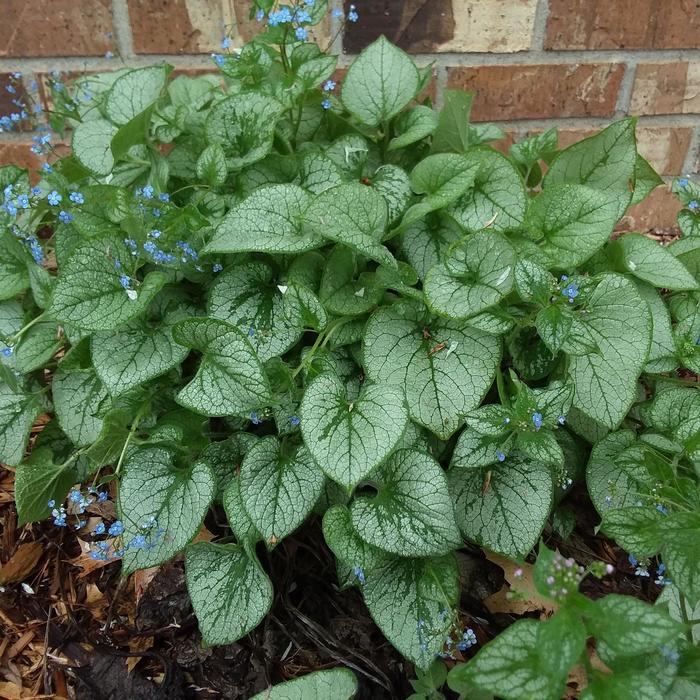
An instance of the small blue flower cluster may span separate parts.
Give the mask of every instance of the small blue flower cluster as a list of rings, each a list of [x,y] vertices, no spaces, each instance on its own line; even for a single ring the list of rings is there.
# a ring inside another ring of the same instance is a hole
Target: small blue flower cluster
[[[688,202],[688,207],[691,211],[696,212],[700,209],[700,204],[697,199],[693,199]],[[683,178],[679,178],[677,182],[680,186],[684,188],[688,186],[689,182],[688,178],[684,177]]]
[[[164,529],[159,527],[155,516],[149,516],[139,527],[140,532],[133,536],[128,542],[124,542],[123,537],[125,529],[122,521],[116,520],[107,529],[103,523],[99,523],[93,531],[93,535],[102,535],[106,533],[112,540],[104,540],[96,542],[94,547],[90,550],[89,554],[92,559],[103,561],[113,561],[123,557],[126,550],[153,549],[164,534]]]
[[[540,430],[543,424],[543,415],[539,412],[535,412],[532,416],[532,422],[534,427],[536,431]]]
[[[628,561],[633,569],[635,576],[642,578],[650,578],[651,575],[649,569],[651,565],[651,561],[648,559],[639,561],[633,554],[628,554]],[[672,583],[671,579],[666,577],[666,565],[661,561],[656,568],[656,577],[654,581],[657,586],[665,586]]]
[[[90,486],[85,493],[78,489],[74,488],[68,493],[67,498],[68,508],[64,505],[57,506],[55,499],[51,499],[46,503],[54,519],[54,525],[61,527],[67,527],[68,523],[67,520],[69,513],[76,516],[75,530],[85,526],[86,521],[78,516],[85,513],[88,507],[96,502],[101,503],[105,502],[108,498],[108,494],[105,490],[101,492]]]
[[[365,585],[366,581],[366,578],[362,567],[356,565],[353,569],[353,573],[361,585]]]
[[[323,109],[327,110],[331,108],[332,104],[329,98],[330,94],[335,90],[336,86],[336,82],[330,79],[325,82],[323,86],[323,91],[325,94],[324,98],[321,104]]]

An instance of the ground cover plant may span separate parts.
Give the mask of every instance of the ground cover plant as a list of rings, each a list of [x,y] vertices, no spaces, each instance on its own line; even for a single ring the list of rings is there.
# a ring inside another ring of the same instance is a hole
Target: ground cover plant
[[[118,517],[89,524],[94,559],[121,561],[123,575],[162,564],[184,551],[188,590],[205,645],[230,644],[263,621],[275,597],[264,558],[307,521],[315,521],[337,562],[337,586],[359,588],[369,613],[391,644],[417,669],[416,697],[439,697],[443,683],[463,697],[560,698],[573,667],[586,668],[585,698],[693,697],[699,693],[700,665],[694,635],[700,609],[700,396],[695,375],[700,372],[700,187],[682,177],[672,185],[685,207],[679,216],[682,237],[667,248],[637,233],[611,236],[627,209],[663,182],[636,150],[634,118],[622,120],[561,151],[553,129],[514,144],[506,155],[489,146],[503,135],[493,126],[469,124],[470,94],[447,90],[440,111],[431,107],[431,73],[382,37],[361,53],[337,85],[335,58],[308,40],[308,31],[327,14],[326,2],[305,0],[286,6],[258,0],[261,34],[243,48],[214,56],[220,75],[174,78],[166,65],[80,77],[68,86],[54,79],[50,128],[71,135],[71,154],[55,159],[48,130],[34,146],[48,157],[37,185],[13,165],[0,169],[0,460],[16,467],[15,494],[20,525],[49,518],[56,526],[84,531],[95,506],[114,498]],[[460,604],[460,574],[455,553],[468,543],[521,562],[539,550],[533,576],[539,594],[553,601],[558,611],[546,621],[520,620],[481,648]],[[610,575],[612,566],[594,562],[585,568],[538,543],[548,522],[565,538],[572,519],[562,500],[584,483],[607,535],[627,551],[638,574],[664,589],[655,606],[621,594],[593,600],[577,590],[585,577]],[[269,697],[353,697],[358,685],[350,670],[336,669],[303,677],[272,691]],[[213,542],[192,542],[211,508],[224,511],[231,534]],[[28,448],[30,429],[43,414],[51,418]],[[20,112],[3,127],[31,116]]]

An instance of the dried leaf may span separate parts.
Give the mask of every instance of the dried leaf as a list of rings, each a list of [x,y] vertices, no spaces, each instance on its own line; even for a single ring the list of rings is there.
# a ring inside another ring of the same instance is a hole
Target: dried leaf
[[[9,682],[0,682],[0,698],[3,700],[20,700],[21,694],[21,687]]]
[[[138,570],[134,573],[133,577],[136,604],[137,606],[142,596],[145,592],[148,586],[160,569],[160,567],[151,567],[144,569]]]
[[[558,604],[540,595],[537,591],[534,583],[533,574],[534,567],[527,563],[519,564],[497,554],[485,551],[486,557],[503,569],[506,583],[499,591],[484,600],[484,604],[491,613],[508,613],[516,615],[521,615],[527,612],[540,612],[543,616],[552,614],[559,608]],[[516,577],[515,575],[516,570],[522,570],[522,576]],[[517,595],[508,594],[516,590]]]
[[[21,581],[31,573],[41,557],[44,547],[40,542],[36,541],[20,545],[12,556],[5,565],[0,568],[0,584]]]

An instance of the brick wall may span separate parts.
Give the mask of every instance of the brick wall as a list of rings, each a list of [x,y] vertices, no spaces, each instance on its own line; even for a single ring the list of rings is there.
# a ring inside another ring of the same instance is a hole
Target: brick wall
[[[571,143],[615,118],[630,114],[639,115],[638,136],[640,151],[664,177],[700,172],[700,0],[352,0],[360,13],[360,21],[335,40],[335,50],[342,51],[341,66],[382,32],[425,64],[434,61],[436,102],[445,86],[465,88],[476,92],[473,120],[498,122],[509,136],[505,143],[557,125],[562,145]],[[248,0],[0,0],[0,116],[14,110],[11,102],[36,83],[40,88],[49,71],[77,72],[110,70],[124,63],[138,67],[163,58],[181,69],[211,67],[210,53],[219,51],[225,25],[239,41],[250,37],[257,27],[248,18]],[[627,217],[626,225],[638,229],[673,226],[677,207],[676,200],[660,187],[649,204],[642,204]],[[29,133],[0,134],[0,161],[37,165],[29,150]],[[23,83],[12,96],[3,89],[13,71],[23,72]],[[319,32],[323,44],[335,35],[337,28],[329,20]],[[334,6],[348,6],[350,0],[331,0]]]

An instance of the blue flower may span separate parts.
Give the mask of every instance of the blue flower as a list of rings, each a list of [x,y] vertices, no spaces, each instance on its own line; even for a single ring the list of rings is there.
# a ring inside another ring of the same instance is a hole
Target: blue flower
[[[135,253],[137,249],[137,244],[135,240],[133,239],[127,238],[122,242],[130,249]]]
[[[251,338],[255,335],[255,331],[254,327],[250,326],[248,329],[247,333],[248,337],[252,337]]]
[[[214,263],[212,267],[212,271],[216,273],[221,271],[222,269],[223,271],[223,266],[219,263]]]
[[[686,187],[687,186],[689,182],[687,178],[681,178],[678,180],[678,184],[682,187]]]
[[[309,6],[313,6],[315,4],[315,0],[304,0],[305,5]]]
[[[308,33],[306,29],[302,27],[297,27],[295,31],[295,35],[297,40],[300,41],[305,41],[308,37]]]
[[[52,190],[47,196],[48,203],[52,206],[58,206],[62,200],[62,196],[55,190]]]
[[[537,412],[535,412],[532,416],[532,421],[534,426],[536,430],[538,430],[542,427],[543,421],[543,417],[541,413]]]
[[[325,99],[321,102],[321,106],[326,110],[330,109],[332,105],[331,101],[329,99]]]
[[[144,198],[148,199],[152,199],[154,196],[154,189],[151,185],[147,185],[143,188],[142,193]]]
[[[99,535],[104,534],[106,529],[104,523],[100,522],[95,526],[94,533],[95,534]]]
[[[336,87],[336,82],[330,79],[326,81],[326,82],[323,86],[323,90],[327,92],[332,92]]]
[[[355,23],[357,22],[359,18],[359,14],[357,13],[355,5],[350,5],[350,10],[348,13],[347,17],[348,21]]]
[[[692,210],[692,211],[696,211],[699,207],[700,206],[697,200],[693,199],[688,204],[688,208]]]
[[[33,196],[38,196],[40,195],[42,191],[40,187],[39,186],[35,186],[31,188],[31,191],[30,191]]]
[[[366,581],[366,578],[363,570],[361,566],[356,566],[353,568],[353,572],[356,577],[361,585],[364,585]]]
[[[160,193],[158,197],[159,200],[164,203],[168,203],[170,200],[170,195],[167,193]]]
[[[109,496],[108,492],[107,491],[103,491],[98,494],[98,502],[102,503],[107,501]]]
[[[185,255],[182,259],[183,262],[186,262],[187,258],[188,257],[195,261],[198,260],[198,255],[194,249],[185,241],[177,241],[176,243],[177,247],[181,249]]]
[[[143,549],[146,545],[146,539],[144,535],[140,534],[134,536],[127,546],[128,548],[137,549]]]
[[[119,276],[119,280],[120,284],[124,289],[128,289],[130,286],[131,280],[130,282],[130,277],[125,274],[120,274]]]
[[[64,224],[68,224],[72,222],[74,218],[71,214],[62,210],[62,211],[59,212],[58,218],[60,222]]]
[[[43,261],[44,257],[44,253],[40,243],[34,236],[28,239],[29,242],[30,252],[36,264],[40,265]]]
[[[660,503],[656,505],[656,510],[662,514],[663,515],[668,515],[668,510],[664,505]]]
[[[3,356],[8,358],[12,356],[13,352],[12,348],[8,346],[9,347],[4,347],[0,352]]]
[[[160,230],[154,229],[155,230],[151,230],[148,234],[148,237],[155,239],[157,239],[161,237],[162,233]]]
[[[292,426],[298,426],[301,422],[299,417],[295,415],[293,416],[289,416],[288,420]]]
[[[30,205],[29,199],[27,195],[23,194],[22,194],[17,197],[17,203],[20,207],[24,209],[28,209]]]
[[[661,653],[669,662],[673,664],[677,664],[680,660],[680,656],[679,652],[666,645],[662,645],[659,649]]]
[[[114,58],[114,54],[113,52],[108,50],[105,54],[104,57],[109,60],[113,59]]]
[[[573,303],[573,301],[579,294],[579,289],[576,283],[572,282],[567,285],[562,291],[563,295],[569,299],[569,303]]]
[[[48,499],[47,506],[50,508],[54,508],[56,503],[54,499],[50,499],[49,501]]]
[[[504,462],[506,458],[506,457],[505,453],[500,450],[496,450],[496,456],[499,462]]]
[[[343,17],[343,11],[337,8],[332,11],[332,17],[337,19]]]
[[[52,166],[48,163],[44,163],[42,166],[42,170],[47,173],[52,173],[53,171]]]
[[[256,411],[252,411],[249,416],[250,420],[254,425],[258,425],[262,423],[263,422]]]
[[[85,200],[83,194],[77,191],[73,191],[69,194],[69,198],[73,203],[83,205]]]
[[[558,424],[563,426],[566,422],[566,416],[562,415],[560,415],[557,420]]]
[[[212,53],[211,56],[217,66],[217,67],[222,68],[225,64],[225,60],[224,56],[220,54]]]
[[[114,537],[121,535],[124,531],[123,523],[119,519],[110,526],[108,530],[108,534]]]
[[[72,489],[69,494],[67,499],[73,503],[78,503],[82,500],[82,496],[81,492],[76,489]]]
[[[265,18],[265,14],[264,10],[260,9],[256,12],[256,13],[255,17],[258,22],[260,22]]]
[[[221,44],[221,48],[225,50],[229,49],[232,45],[232,41],[231,41],[230,37],[224,37],[222,40]]]

